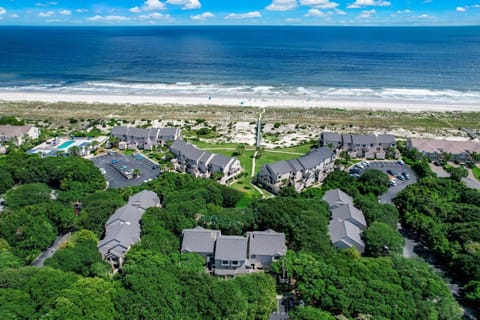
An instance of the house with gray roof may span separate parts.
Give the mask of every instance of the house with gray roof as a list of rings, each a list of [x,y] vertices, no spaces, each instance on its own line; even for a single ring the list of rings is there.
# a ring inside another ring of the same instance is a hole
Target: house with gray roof
[[[363,157],[371,159],[385,159],[386,151],[391,148],[396,149],[396,140],[394,135],[388,134],[371,134],[367,135],[351,134],[341,134],[328,132],[321,133],[319,142],[321,146],[329,146],[336,151],[347,151],[351,157]],[[395,152],[395,157],[399,157],[398,151]]]
[[[221,236],[217,238],[214,259],[215,259],[213,271],[215,275],[224,276],[234,276],[238,274],[242,274],[247,273],[247,256],[248,238],[241,236]]]
[[[273,262],[274,262],[286,254],[287,249],[286,245],[285,234],[276,232],[270,229],[263,231],[259,231],[247,232],[247,236],[249,240],[248,254],[250,267],[253,269],[266,269],[270,268]]]
[[[28,126],[30,125],[24,126],[0,125],[0,144],[5,143],[12,142],[17,145],[20,145],[24,143],[25,139],[29,138],[30,139],[38,139],[40,134],[38,127]]]
[[[220,230],[215,230],[205,229],[202,227],[198,226],[192,229],[184,229],[182,232],[182,236],[181,253],[196,253],[200,255],[204,258],[207,263],[213,262],[213,258],[215,249],[215,244],[217,239],[221,234]]]
[[[220,183],[225,184],[236,177],[241,172],[241,168],[239,160],[233,157],[227,157],[223,155],[210,153],[210,152],[202,150],[193,145],[182,140],[175,140],[169,150],[175,155],[175,159],[172,161],[176,169],[181,172],[186,172],[198,177],[209,178],[212,174],[221,173]]]
[[[139,241],[141,233],[140,222],[142,216],[147,208],[160,206],[160,200],[155,192],[144,190],[130,197],[128,203],[124,206],[118,209],[110,216],[105,225],[105,235],[103,239],[98,242],[98,248],[104,259],[108,261],[114,268],[120,268],[123,264],[125,256],[131,246]]]
[[[112,128],[111,135],[119,139],[119,147],[122,148],[136,149],[134,148],[151,150],[155,146],[164,144],[167,142],[181,138],[181,132],[179,128],[141,128],[122,126],[116,126]]]
[[[275,163],[264,165],[261,169],[257,177],[259,183],[264,187],[274,193],[278,193],[282,187],[289,185],[293,186],[295,190],[300,191],[314,184],[322,181],[327,176],[329,172],[333,171],[335,159],[335,155],[331,149],[327,147],[322,147],[314,150],[305,155],[295,159],[287,160],[283,160]]]
[[[334,189],[326,192],[323,198],[324,201],[328,203],[332,216],[332,218],[329,224],[329,230],[328,232],[333,245],[338,248],[343,249],[351,247],[355,247],[359,252],[363,253],[365,249],[365,245],[361,237],[361,232],[367,228],[367,224],[364,216],[361,211],[354,207],[352,198],[339,189]]]
[[[192,252],[197,253],[205,258],[207,270],[218,276],[229,277],[270,268],[273,262],[286,254],[287,248],[285,242],[285,234],[276,232],[272,230],[247,232],[247,237],[241,236],[223,236],[219,230],[205,229],[201,227],[197,227],[192,229],[186,229],[182,231],[182,240],[181,253]]]

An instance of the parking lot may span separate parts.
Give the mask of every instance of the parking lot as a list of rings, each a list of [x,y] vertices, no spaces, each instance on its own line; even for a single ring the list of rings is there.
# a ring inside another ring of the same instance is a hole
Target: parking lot
[[[104,174],[109,188],[120,188],[139,185],[151,179],[155,179],[160,173],[160,169],[158,165],[142,155],[136,155],[126,156],[115,153],[109,153],[91,159],[94,163]],[[112,161],[114,161],[116,166],[120,166],[126,170],[136,169],[140,169],[141,173],[139,177],[128,179],[112,166]]]
[[[417,182],[417,178],[415,174],[411,168],[407,165],[402,162],[396,161],[367,161],[368,165],[363,168],[358,170],[358,174],[361,175],[365,170],[370,169],[375,169],[380,170],[391,176],[395,176],[395,185],[390,186],[387,192],[380,196],[380,203],[391,203],[396,194],[401,191],[407,186]],[[409,178],[407,179],[403,173],[405,173]],[[399,177],[402,176],[403,180]]]

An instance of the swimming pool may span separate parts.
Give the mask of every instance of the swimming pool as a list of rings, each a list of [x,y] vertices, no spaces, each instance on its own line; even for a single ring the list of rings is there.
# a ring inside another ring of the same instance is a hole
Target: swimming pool
[[[67,148],[74,143],[76,142],[74,141],[71,140],[67,141],[63,143],[56,148],[60,149],[64,149]]]

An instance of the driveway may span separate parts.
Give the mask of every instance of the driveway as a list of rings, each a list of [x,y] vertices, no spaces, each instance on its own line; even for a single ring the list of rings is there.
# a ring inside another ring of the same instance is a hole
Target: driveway
[[[51,257],[52,257],[62,244],[66,242],[71,235],[71,232],[58,236],[51,246],[50,246],[45,250],[33,261],[31,265],[35,267],[43,267],[45,260]]]
[[[141,155],[136,155],[126,156],[115,153],[110,153],[102,155],[90,159],[97,167],[105,172],[105,179],[107,180],[109,188],[121,188],[129,186],[136,186],[141,184],[148,180],[157,178],[160,173],[160,169],[157,164]],[[129,169],[141,169],[141,176],[136,178],[128,179],[126,178],[112,166],[112,160],[117,161],[116,165],[124,166]]]

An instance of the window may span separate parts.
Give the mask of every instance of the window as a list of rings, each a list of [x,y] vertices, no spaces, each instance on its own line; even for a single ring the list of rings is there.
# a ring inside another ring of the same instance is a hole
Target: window
[[[231,262],[232,266],[239,266],[239,261],[235,260],[234,260]]]
[[[228,266],[229,265],[229,261],[227,260],[222,260],[221,263],[222,266]]]

